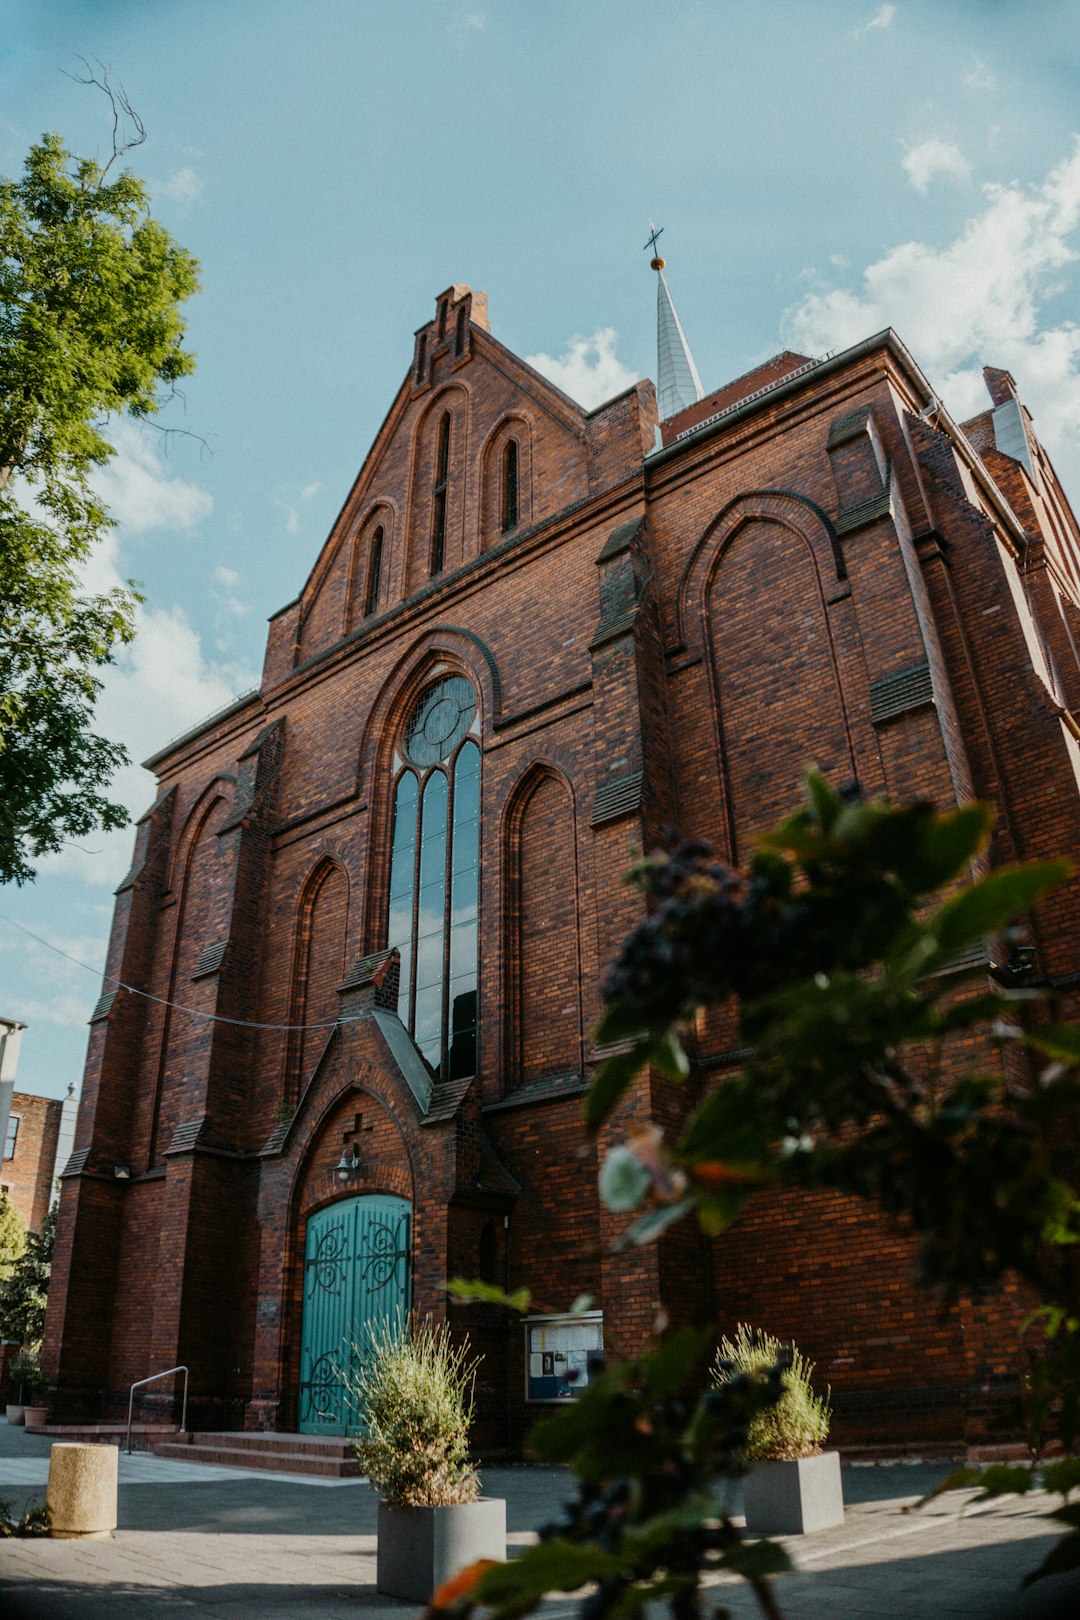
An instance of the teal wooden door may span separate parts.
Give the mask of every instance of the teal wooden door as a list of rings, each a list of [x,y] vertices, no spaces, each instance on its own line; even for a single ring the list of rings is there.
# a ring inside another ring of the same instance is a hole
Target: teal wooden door
[[[357,1430],[357,1422],[349,1403],[343,1375],[365,1353],[373,1329],[387,1320],[406,1320],[409,1306],[411,1205],[404,1199],[384,1194],[340,1200],[313,1215],[307,1223],[299,1400],[299,1431],[306,1434],[341,1435]]]

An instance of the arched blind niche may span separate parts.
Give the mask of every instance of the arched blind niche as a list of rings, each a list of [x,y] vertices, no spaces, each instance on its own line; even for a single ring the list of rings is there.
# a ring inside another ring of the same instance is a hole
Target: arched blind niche
[[[343,870],[327,860],[312,875],[300,903],[296,960],[293,989],[291,1023],[305,1028],[294,1030],[288,1085],[289,1100],[294,1102],[311,1075],[329,1036],[331,1026],[339,1013],[338,990],[344,977],[348,914],[348,884]]]
[[[481,489],[480,540],[483,549],[494,546],[530,525],[534,518],[531,485],[531,430],[529,422],[523,417],[516,415],[502,419],[488,436],[483,450],[481,466]]]
[[[166,999],[184,1006],[200,1006],[203,994],[195,978],[203,948],[225,937],[225,925],[216,915],[221,895],[228,892],[229,846],[218,834],[230,805],[224,797],[217,797],[202,811],[183,856],[178,885],[179,903],[175,910],[175,943]],[[166,1006],[151,1013],[161,1020],[160,1054],[150,1126],[150,1163],[156,1163],[168,1148],[177,1125],[184,1119],[183,1100],[189,1076],[200,1069],[206,1028],[204,1021]],[[153,1050],[151,1041],[145,1047],[147,1055]]]
[[[745,860],[757,834],[792,812],[801,803],[800,774],[813,763],[836,783],[854,775],[845,714],[820,580],[807,543],[787,525],[758,519],[747,523],[728,545],[713,576],[708,597],[708,612],[735,860]]]
[[[380,505],[369,516],[356,537],[353,548],[348,596],[347,618],[344,628],[346,632],[360,628],[367,619],[385,610],[388,604],[390,541],[392,530],[392,515],[387,507]]]
[[[511,833],[512,907],[511,924],[514,934],[508,957],[512,979],[509,1000],[512,1019],[511,1060],[517,1084],[581,1073],[582,1029],[575,818],[572,798],[563,778],[545,772],[528,788]]]
[[[386,943],[400,949],[401,967],[398,1013],[432,1071],[444,1078],[460,1078],[476,1071],[479,864],[480,751],[475,738],[479,731],[476,692],[466,677],[449,674],[426,689],[415,704],[406,723],[401,749],[405,763],[395,783]]]

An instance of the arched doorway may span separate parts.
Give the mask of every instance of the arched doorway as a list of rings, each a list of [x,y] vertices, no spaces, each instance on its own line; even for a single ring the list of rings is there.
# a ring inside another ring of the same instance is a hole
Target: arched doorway
[[[357,1428],[342,1376],[357,1358],[362,1358],[372,1330],[385,1321],[407,1318],[410,1292],[410,1244],[411,1206],[406,1199],[389,1195],[370,1195],[337,1200],[308,1219],[305,1246],[303,1319],[301,1344],[298,1425],[301,1434],[342,1435]]]

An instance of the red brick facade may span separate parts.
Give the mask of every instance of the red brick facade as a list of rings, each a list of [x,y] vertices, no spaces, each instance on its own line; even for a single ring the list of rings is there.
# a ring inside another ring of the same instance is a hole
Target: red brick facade
[[[262,687],[155,758],[161,793],[139,825],[133,867],[118,894],[107,972],[160,1001],[109,990],[95,1009],[75,1150],[65,1174],[45,1352],[58,1413],[92,1416],[115,1408],[133,1379],[187,1362],[197,1423],[295,1427],[306,1222],[342,1194],[394,1194],[412,1205],[412,1307],[443,1318],[448,1274],[528,1285],[541,1311],[593,1294],[611,1347],[639,1348],[658,1317],[748,1320],[796,1340],[832,1383],[840,1439],[977,1438],[1009,1378],[1018,1302],[963,1303],[943,1313],[911,1287],[909,1248],[863,1208],[834,1197],[764,1200],[715,1244],[685,1227],[643,1253],[613,1250],[619,1223],[598,1206],[595,1152],[582,1152],[580,1114],[605,968],[641,909],[623,874],[667,824],[710,838],[725,859],[742,861],[758,831],[791,809],[807,762],[872,794],[992,803],[994,862],[1080,848],[1077,527],[1005,373],[988,372],[993,409],[960,433],[892,332],[816,364],[786,354],[667,423],[657,450],[654,388],[647,381],[587,414],[489,335],[484,296],[456,286],[418,334],[409,371],[303,591],[271,621]],[[398,958],[386,954],[394,786],[416,702],[443,676],[465,676],[478,698],[472,734],[481,748],[478,1046],[473,1074],[431,1083],[396,1017]],[[522,1329],[488,1307],[452,1313],[484,1351],[479,1438],[489,1448],[518,1445],[526,1420]],[[1079,974],[1075,881],[1042,906],[1030,934],[1059,1016],[1070,1016]],[[733,1061],[734,1026],[719,1013],[702,1022],[694,1085],[704,1089]],[[644,1076],[625,1110],[675,1124],[690,1094]],[[335,1166],[355,1139],[361,1167],[343,1183]]]
[[[56,1159],[63,1104],[61,1100],[15,1092],[11,1098],[8,1137],[15,1136],[11,1158],[5,1156],[0,1171],[0,1183],[30,1230],[40,1231],[52,1197],[53,1179],[57,1172]]]

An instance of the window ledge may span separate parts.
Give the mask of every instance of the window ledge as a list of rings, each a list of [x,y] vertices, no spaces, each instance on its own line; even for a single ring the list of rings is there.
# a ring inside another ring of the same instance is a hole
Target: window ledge
[[[482,1110],[483,1115],[501,1112],[547,1102],[553,1102],[580,1096],[588,1090],[588,1082],[575,1073],[548,1077],[532,1082],[517,1089],[499,1101],[485,1106]]]

